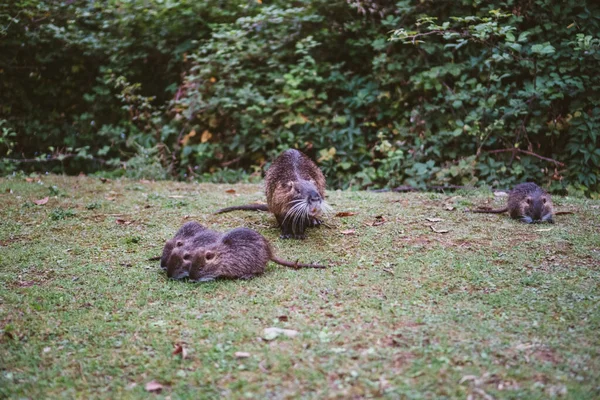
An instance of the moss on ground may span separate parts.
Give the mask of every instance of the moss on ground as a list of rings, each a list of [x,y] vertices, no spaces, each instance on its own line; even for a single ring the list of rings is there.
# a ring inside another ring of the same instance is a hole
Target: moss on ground
[[[264,200],[260,185],[222,185],[120,180],[105,182],[89,177],[44,176],[33,178],[16,177],[0,179],[0,397],[147,398],[146,383],[155,380],[164,386],[160,396],[175,398],[355,398],[384,396],[391,398],[499,398],[600,398],[600,201],[556,197],[557,209],[574,211],[574,215],[558,215],[556,225],[523,225],[502,215],[467,214],[462,210],[476,204],[502,205],[487,191],[411,194],[330,191],[328,199],[336,211],[357,213],[346,217],[330,217],[323,228],[310,230],[306,241],[280,241],[273,217],[265,213],[238,212],[214,216],[211,212],[223,206]],[[221,232],[241,225],[255,229],[271,240],[279,256],[293,260],[326,262],[333,266],[327,270],[293,270],[270,264],[264,276],[248,281],[219,281],[202,284],[170,281],[151,258],[160,254],[163,244],[184,222],[194,219]],[[262,331],[269,326],[297,330],[299,336],[266,341]],[[185,360],[172,353],[179,343],[187,352]],[[249,353],[249,357],[236,358],[236,352]],[[48,196],[46,205],[33,203]]]

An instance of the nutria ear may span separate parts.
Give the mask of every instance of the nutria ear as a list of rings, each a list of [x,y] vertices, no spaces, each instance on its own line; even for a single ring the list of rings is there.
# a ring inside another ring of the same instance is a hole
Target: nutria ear
[[[183,246],[184,242],[180,240],[179,239],[176,243],[176,246],[179,247]]]
[[[546,204],[547,200],[545,197],[543,198],[542,199],[543,204]]]
[[[206,260],[208,261],[214,259],[215,255],[216,254],[212,251],[210,250],[206,250],[204,255]]]

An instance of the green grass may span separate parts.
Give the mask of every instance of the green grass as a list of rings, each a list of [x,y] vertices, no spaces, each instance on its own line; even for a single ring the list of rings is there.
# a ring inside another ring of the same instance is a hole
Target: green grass
[[[153,379],[165,386],[159,397],[184,398],[425,398],[503,398],[544,399],[556,396],[577,399],[600,398],[600,202],[573,198],[555,198],[556,209],[576,211],[571,215],[558,215],[556,225],[523,225],[503,215],[469,214],[461,211],[472,204],[503,204],[486,191],[445,194],[407,194],[329,191],[328,200],[337,211],[357,212],[353,217],[329,217],[326,226],[309,231],[307,241],[280,241],[273,216],[265,213],[238,212],[215,216],[210,213],[222,206],[264,200],[260,185],[223,185],[133,181],[102,182],[95,178],[46,176],[28,182],[22,177],[0,179],[0,398],[148,398],[144,385]],[[294,270],[270,264],[264,276],[248,281],[222,280],[203,284],[169,281],[156,263],[146,260],[161,253],[162,246],[184,222],[194,219],[221,232],[241,225],[257,230],[271,240],[280,257],[332,264],[329,270]],[[297,330],[299,336],[265,341],[263,331],[268,326]],[[179,342],[188,352],[186,360],[171,353]],[[33,201],[51,196],[46,205],[35,205]],[[250,352],[250,358],[236,358],[235,352]],[[384,224],[372,226],[377,216],[383,216]],[[355,229],[353,236],[340,233]],[[438,223],[425,218],[442,218]]]

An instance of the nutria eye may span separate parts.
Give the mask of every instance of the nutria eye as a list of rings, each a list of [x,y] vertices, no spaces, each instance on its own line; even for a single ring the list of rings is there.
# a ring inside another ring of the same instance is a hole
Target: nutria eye
[[[207,259],[205,260],[210,260],[214,258],[214,254],[212,253],[208,253],[209,254],[206,254],[205,258]]]
[[[185,254],[183,258],[185,260],[189,260],[190,259],[190,255],[189,254]]]
[[[548,199],[544,198],[542,200],[544,205],[545,203],[546,205],[547,200]]]
[[[532,199],[531,198],[527,198],[526,200],[527,204],[531,205],[532,201]]]
[[[183,246],[183,242],[181,241],[177,241],[176,246],[179,247]]]

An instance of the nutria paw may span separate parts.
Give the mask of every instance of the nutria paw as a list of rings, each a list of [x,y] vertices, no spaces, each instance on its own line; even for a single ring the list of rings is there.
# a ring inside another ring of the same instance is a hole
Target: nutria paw
[[[323,224],[323,220],[318,219],[316,218],[312,218],[310,222],[311,224],[311,226],[316,227],[321,226],[319,225]]]

